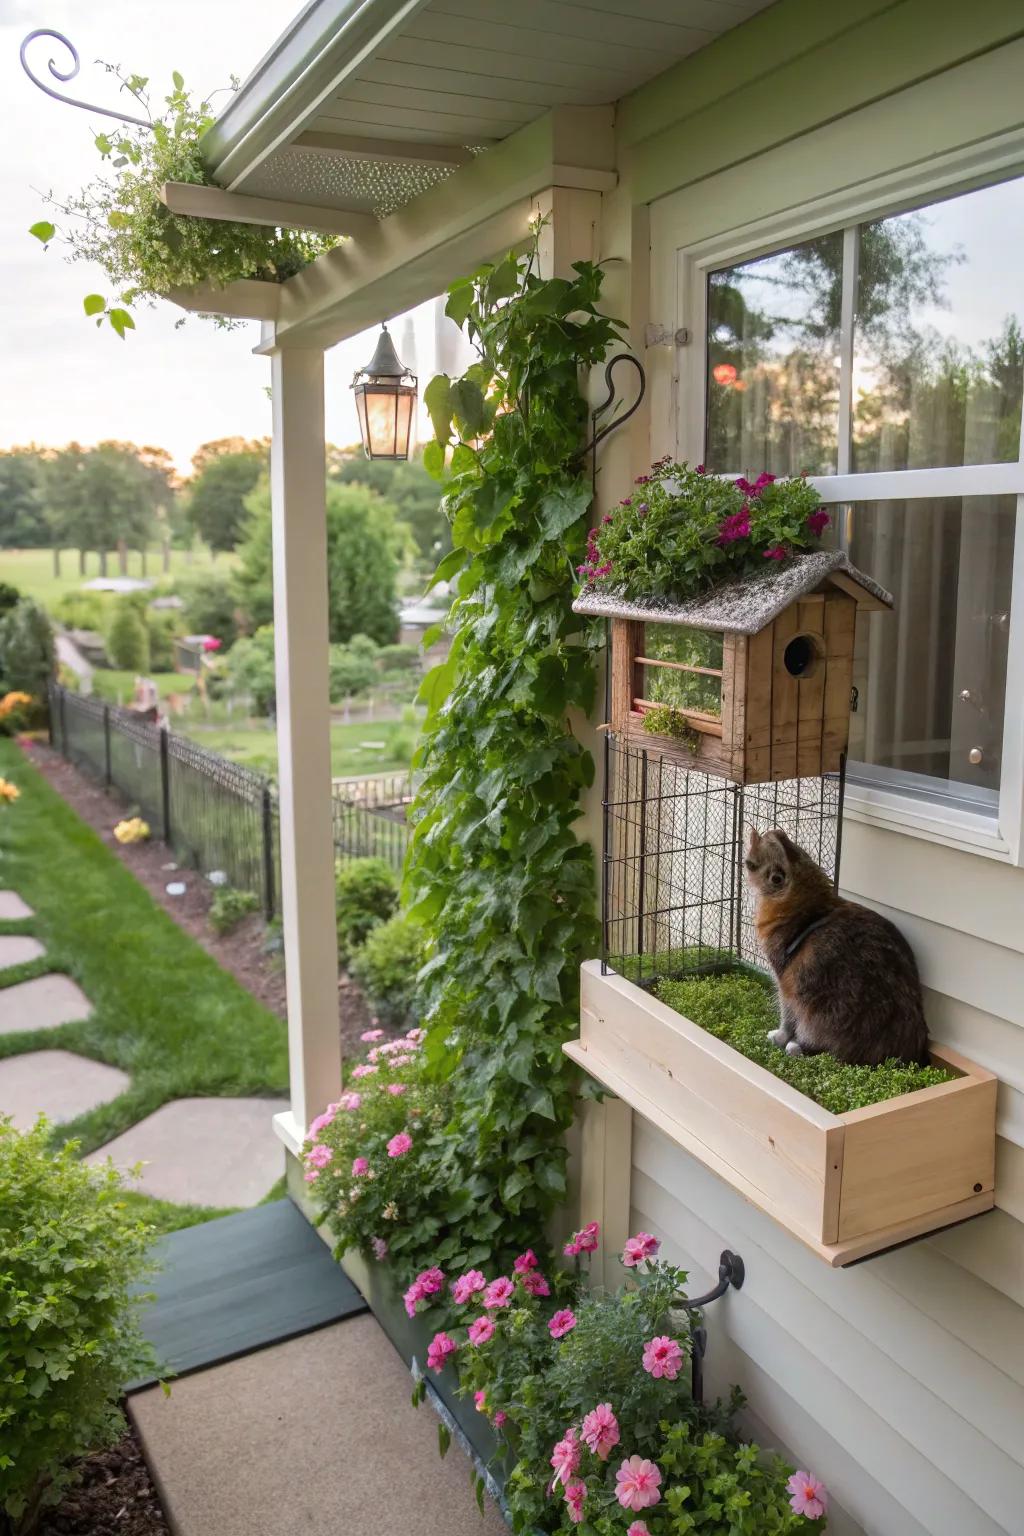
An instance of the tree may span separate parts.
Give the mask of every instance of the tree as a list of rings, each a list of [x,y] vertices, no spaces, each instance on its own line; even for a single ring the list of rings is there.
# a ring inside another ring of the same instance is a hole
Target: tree
[[[183,617],[188,633],[213,635],[226,646],[232,645],[238,634],[237,613],[238,603],[233,582],[230,577],[215,571],[206,571],[194,576],[186,582],[179,583],[178,590],[184,602]]]
[[[212,461],[222,456],[243,454],[260,455],[266,463],[269,457],[270,440],[266,438],[258,440],[246,439],[240,436],[233,436],[208,442],[201,445],[192,456],[191,461],[194,477],[198,477]]]
[[[272,714],[276,706],[276,690],[273,625],[266,625],[259,628],[252,637],[244,637],[235,642],[226,658],[229,688],[233,695],[247,695],[251,700],[254,711],[263,714]]]
[[[381,652],[375,642],[364,635],[356,634],[347,645],[331,645],[329,662],[330,694],[331,701],[338,701],[369,691],[377,675],[377,660]]]
[[[236,548],[245,522],[245,500],[266,470],[266,455],[260,450],[225,454],[210,458],[192,482],[188,503],[188,512],[191,523],[210,548],[216,551],[227,551]]]
[[[138,449],[134,444],[106,441],[89,450],[75,443],[51,454],[45,466],[44,492],[56,546],[69,544],[79,550],[81,570],[87,550],[99,551],[102,571],[106,575],[107,552],[115,548],[144,550],[154,531],[158,510],[171,500],[168,461],[162,449]]]
[[[38,699],[44,699],[47,686],[54,672],[55,654],[53,631],[45,611],[31,599],[23,598],[0,617],[0,675],[5,690],[23,691]]]
[[[409,461],[373,461],[347,451],[333,455],[328,478],[344,485],[361,484],[375,491],[394,506],[397,522],[408,527],[415,541],[418,552],[425,560],[434,563],[451,549],[450,527],[441,505],[443,490],[424,468],[421,454]]]
[[[34,548],[50,545],[51,530],[47,520],[42,490],[41,457],[35,449],[16,448],[0,454],[0,548]]]
[[[111,661],[116,668],[139,673],[148,670],[150,657],[149,636],[145,621],[133,602],[123,600],[118,602],[107,636],[107,650]]]

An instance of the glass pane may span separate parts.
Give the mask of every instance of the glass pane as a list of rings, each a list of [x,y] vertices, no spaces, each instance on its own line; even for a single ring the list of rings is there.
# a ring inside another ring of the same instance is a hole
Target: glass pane
[[[766,470],[779,475],[836,472],[839,375],[839,340],[843,236],[836,232],[784,251],[708,275],[708,355],[706,460],[709,468],[724,474]]]
[[[863,614],[858,621],[854,676],[856,707],[851,721],[850,758],[863,763],[944,782],[949,787],[992,792],[999,787],[1015,518],[1015,497],[899,501],[855,504],[844,513],[851,560],[894,594],[895,612]]]
[[[860,232],[853,380],[854,405],[852,463],[857,472],[1014,461],[1019,453],[1024,363],[1024,268],[1019,257],[1024,237],[1024,181],[1016,180],[863,226]]]
[[[698,672],[685,672],[669,666],[643,667],[643,697],[653,702],[666,704],[678,709],[688,709],[721,716],[721,678]],[[700,631],[667,624],[646,624],[643,656],[650,659],[722,671],[723,634]]]

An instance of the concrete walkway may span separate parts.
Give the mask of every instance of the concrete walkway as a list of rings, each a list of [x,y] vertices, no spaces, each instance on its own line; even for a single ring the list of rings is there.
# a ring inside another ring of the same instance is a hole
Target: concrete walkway
[[[488,1501],[482,1518],[475,1502],[468,1459],[454,1442],[443,1460],[438,1455],[437,1418],[428,1404],[413,1409],[409,1371],[372,1315],[364,1314],[174,1382],[168,1399],[157,1386],[130,1396],[128,1405],[175,1536],[277,1536],[292,1529],[306,1536],[371,1533],[375,1536],[509,1536],[499,1511]]]

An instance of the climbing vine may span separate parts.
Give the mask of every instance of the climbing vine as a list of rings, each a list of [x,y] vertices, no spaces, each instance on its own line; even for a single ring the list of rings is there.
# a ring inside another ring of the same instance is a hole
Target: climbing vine
[[[425,678],[422,696],[429,708],[419,762],[424,775],[406,879],[409,910],[432,934],[434,949],[423,976],[428,1062],[453,1085],[452,1118],[443,1141],[443,1224],[458,1233],[430,1249],[431,1262],[455,1262],[466,1252],[516,1250],[530,1242],[565,1191],[564,1133],[573,1116],[575,1079],[560,1046],[578,1030],[578,965],[596,944],[595,871],[591,849],[576,836],[582,791],[593,782],[594,762],[574,730],[594,702],[596,633],[582,629],[570,610],[576,569],[585,551],[591,488],[585,465],[587,410],[580,391],[580,372],[599,361],[618,334],[616,323],[597,310],[603,275],[593,263],[575,263],[573,278],[541,279],[533,256],[511,256],[452,286],[446,309],[474,343],[479,358],[461,378],[435,377],[424,395],[436,433],[425,462],[440,477],[450,449],[445,505],[455,545],[434,576],[452,583],[454,640],[448,659]]]

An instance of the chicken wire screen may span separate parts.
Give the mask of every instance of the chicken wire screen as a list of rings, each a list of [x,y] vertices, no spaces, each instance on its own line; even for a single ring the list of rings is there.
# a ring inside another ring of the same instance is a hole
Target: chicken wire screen
[[[662,978],[746,964],[766,968],[753,928],[753,901],[742,864],[748,830],[782,829],[838,883],[843,792],[843,774],[743,786],[684,767],[658,753],[610,736],[606,744],[602,907],[604,972],[616,971],[647,987]]]

